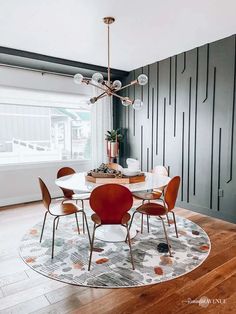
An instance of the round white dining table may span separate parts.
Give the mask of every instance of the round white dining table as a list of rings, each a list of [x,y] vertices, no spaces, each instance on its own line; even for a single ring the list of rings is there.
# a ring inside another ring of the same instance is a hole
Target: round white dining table
[[[55,181],[56,185],[62,188],[72,190],[76,194],[91,193],[96,187],[102,185],[96,183],[88,182],[85,178],[87,174],[86,172],[81,172],[70,175],[61,177]],[[128,188],[132,192],[137,192],[161,188],[167,185],[171,178],[169,177],[153,173],[145,172],[145,180],[144,182],[128,184],[121,184]],[[127,235],[125,228],[119,225],[103,225],[96,230],[96,238],[103,241],[112,242],[117,242],[124,241]],[[133,223],[133,226],[130,231],[131,238],[134,238],[136,234],[136,227]]]

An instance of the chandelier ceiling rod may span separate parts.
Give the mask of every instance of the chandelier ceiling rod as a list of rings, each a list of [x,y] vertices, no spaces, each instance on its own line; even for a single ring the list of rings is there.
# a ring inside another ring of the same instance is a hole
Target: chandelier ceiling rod
[[[137,79],[132,81],[128,84],[122,87],[122,82],[116,79],[113,83],[111,80],[110,56],[110,25],[115,22],[115,17],[103,17],[103,21],[107,26],[107,39],[108,43],[107,48],[107,83],[104,79],[102,73],[94,73],[92,78],[85,78],[78,72],[74,77],[74,83],[79,84],[85,83],[85,84],[94,86],[102,90],[104,92],[99,95],[91,98],[89,102],[90,104],[94,104],[96,102],[100,99],[106,96],[110,97],[113,96],[119,98],[124,106],[133,105],[134,110],[138,110],[142,109],[143,104],[142,100],[138,99],[133,100],[128,97],[124,97],[116,93],[128,87],[136,84],[141,86],[146,85],[148,81],[148,77],[144,74],[140,74]]]

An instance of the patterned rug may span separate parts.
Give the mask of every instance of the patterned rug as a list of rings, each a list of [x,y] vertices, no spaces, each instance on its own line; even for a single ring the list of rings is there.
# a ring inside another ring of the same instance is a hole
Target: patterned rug
[[[211,245],[209,237],[203,229],[196,224],[187,219],[177,216],[177,225],[180,238],[176,238],[173,220],[169,227],[166,222],[166,227],[172,247],[173,257],[170,258],[165,248],[165,239],[161,221],[154,217],[150,217],[150,233],[147,233],[146,225],[144,225],[144,233],[140,234],[140,216],[136,214],[135,226],[138,232],[136,236],[132,240],[132,248],[135,265],[135,271],[131,268],[129,248],[127,244],[123,242],[109,243],[111,242],[103,242],[95,239],[95,247],[93,253],[91,271],[87,271],[89,255],[89,244],[87,235],[82,234],[78,235],[74,217],[70,216],[61,218],[59,226],[56,232],[54,258],[52,261],[51,256],[52,220],[48,219],[45,227],[43,239],[40,245],[39,240],[42,224],[43,223],[39,223],[30,229],[28,233],[23,237],[20,247],[20,255],[27,265],[36,271],[50,278],[70,284],[93,287],[106,288],[112,288],[135,287],[159,283],[179,277],[193,270],[202,264],[209,254]],[[92,231],[92,222],[90,228]]]

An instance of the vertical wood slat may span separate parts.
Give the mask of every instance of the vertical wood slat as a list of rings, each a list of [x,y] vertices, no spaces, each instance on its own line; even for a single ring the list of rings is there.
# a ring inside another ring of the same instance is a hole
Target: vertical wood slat
[[[185,133],[184,135],[185,131],[185,114],[183,111],[182,116],[182,132],[181,149],[182,153],[180,154],[182,155],[181,158],[181,201],[185,200],[184,199],[184,168],[185,163],[184,162],[184,149]]]
[[[151,109],[152,107],[151,115],[152,119],[151,132],[151,168],[153,168],[154,158],[154,93],[155,91],[153,87],[152,90],[152,103],[151,101],[152,106]]]
[[[207,59],[206,74],[206,84],[205,93],[205,97],[203,101],[204,103],[208,98],[208,93],[209,77],[209,56],[210,46],[211,45],[207,44]]]
[[[140,149],[140,153],[141,159],[140,163],[142,164],[140,164],[142,171],[143,169],[143,125],[141,125],[141,134],[140,141],[141,139]]]
[[[135,136],[135,131],[136,131],[135,127],[137,126],[135,126],[136,120],[136,114],[134,109],[133,112],[133,136]],[[135,94],[136,90],[136,86],[134,84],[134,100],[136,96],[136,92]],[[135,70],[133,71],[134,73],[133,80],[135,80]]]
[[[175,79],[174,87],[175,85],[174,89],[175,87],[174,92],[174,138],[176,135],[176,108],[177,102],[176,104],[177,98],[177,63],[178,59],[177,58],[177,54],[175,57],[175,77],[174,81]]]
[[[166,142],[166,98],[164,98],[164,104],[163,119],[163,166],[165,166],[165,158]]]
[[[198,81],[199,55],[199,48],[197,48],[196,53],[196,68],[195,87],[195,105],[194,124],[194,148],[193,167],[193,195],[196,195],[196,160],[197,148],[196,144],[197,138],[197,123],[198,105]]]
[[[231,129],[230,140],[230,144],[229,169],[229,177],[227,181],[226,182],[228,183],[232,181],[233,165],[233,159],[234,133],[234,127],[235,111],[236,93],[236,35],[234,35],[234,69],[233,88],[233,98],[232,105],[231,124]]]
[[[186,52],[184,52],[183,57],[183,68],[181,72],[183,74],[185,72],[186,68]]]
[[[157,62],[157,83],[156,90],[157,88],[157,93],[156,100],[157,98],[156,109],[156,155],[158,155],[158,150],[159,140],[158,142],[159,134],[159,62]]]
[[[171,105],[171,99],[172,83],[172,59],[170,56],[169,61],[169,105]]]
[[[217,183],[218,190],[217,205],[217,209],[219,212],[220,208],[220,198],[219,191],[221,187],[221,135],[222,131],[221,133],[221,128],[219,128],[219,132],[218,149],[218,176],[217,180],[218,184]]]
[[[215,119],[215,97],[216,79],[216,67],[214,67],[213,78],[213,86],[212,105],[212,117],[211,136],[211,149],[210,168],[210,207],[211,210],[213,206],[213,178],[214,160],[214,137]]]
[[[148,98],[147,105],[147,119],[151,118],[150,117],[150,81],[149,79],[147,85],[148,83],[147,92],[148,90],[147,100]],[[148,71],[147,75],[149,78],[150,74],[150,65],[148,65]]]
[[[192,88],[192,79],[190,76],[189,81],[189,102],[188,106],[189,104],[188,125],[188,146],[187,163],[187,202],[189,202],[190,184],[190,152],[191,142],[190,144],[191,136],[191,106]]]

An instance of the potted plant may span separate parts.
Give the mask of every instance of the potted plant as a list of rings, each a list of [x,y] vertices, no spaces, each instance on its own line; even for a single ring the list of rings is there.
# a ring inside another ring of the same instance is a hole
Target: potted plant
[[[118,157],[119,153],[119,142],[121,142],[123,138],[123,135],[119,132],[121,131],[120,129],[116,129],[116,130],[107,131],[106,135],[105,133],[106,138],[105,138],[107,142],[107,154],[109,158],[114,158]]]

